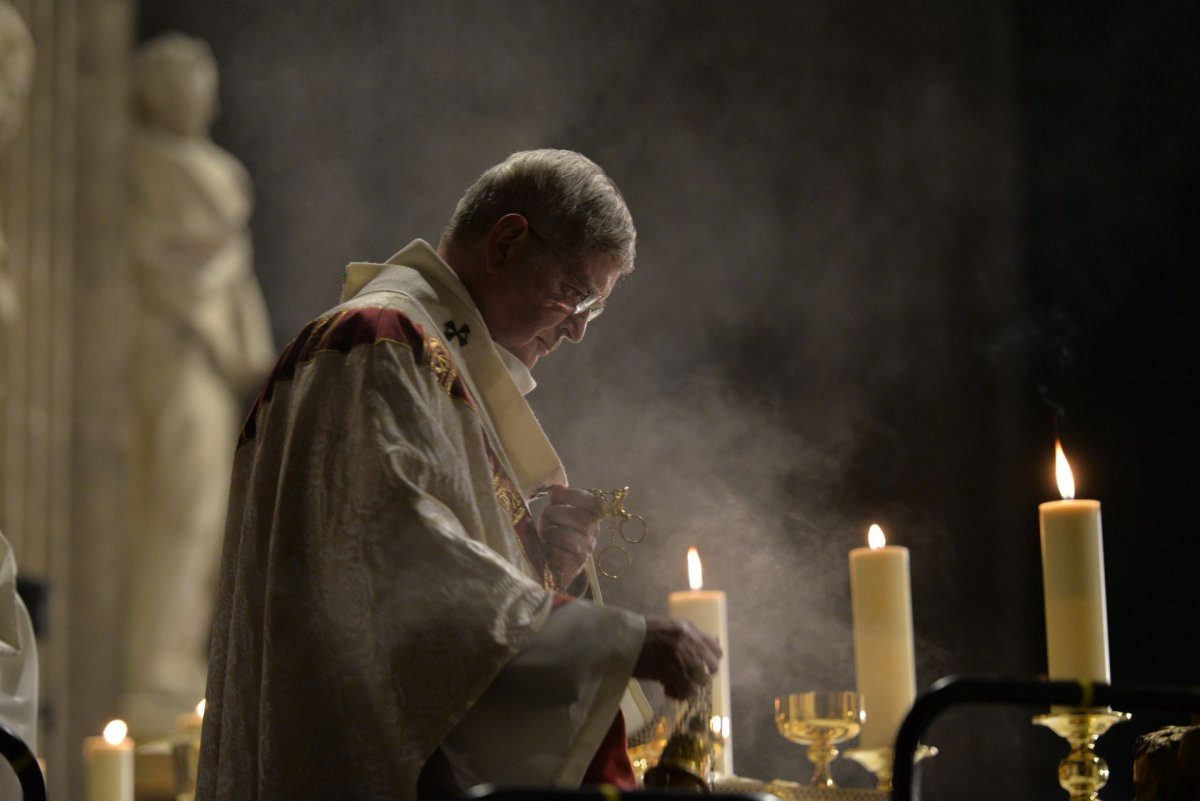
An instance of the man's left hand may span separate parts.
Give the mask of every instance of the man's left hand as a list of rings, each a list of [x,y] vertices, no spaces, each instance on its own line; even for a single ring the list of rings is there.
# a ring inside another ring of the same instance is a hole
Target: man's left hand
[[[548,504],[542,508],[538,518],[538,530],[542,539],[550,565],[560,578],[563,587],[569,586],[582,570],[587,558],[594,550],[598,531],[598,517],[600,509],[597,499],[588,491],[556,485],[551,488]]]

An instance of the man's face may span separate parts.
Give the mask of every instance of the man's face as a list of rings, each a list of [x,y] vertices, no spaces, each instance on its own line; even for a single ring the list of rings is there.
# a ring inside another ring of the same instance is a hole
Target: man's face
[[[530,369],[537,361],[557,349],[564,339],[578,343],[585,334],[589,319],[593,319],[603,307],[621,273],[620,261],[614,257],[596,255],[569,259],[549,250],[540,248],[533,251],[510,281],[507,302],[497,308],[494,322],[488,321],[497,342],[514,354]],[[587,309],[575,309],[593,294],[596,298]]]

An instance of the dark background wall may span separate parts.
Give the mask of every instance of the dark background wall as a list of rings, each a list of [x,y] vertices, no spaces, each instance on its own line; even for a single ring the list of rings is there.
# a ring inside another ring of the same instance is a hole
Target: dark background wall
[[[455,200],[479,172],[518,149],[545,146],[576,148],[600,162],[623,188],[639,226],[639,266],[583,342],[539,366],[535,403],[577,486],[632,486],[629,506],[652,522],[632,575],[606,586],[610,602],[664,613],[667,592],[685,587],[685,548],[699,544],[709,586],[729,592],[737,770],[758,778],[806,779],[803,752],[774,733],[770,702],[780,692],[854,686],[846,555],[874,521],[911,551],[920,685],[957,671],[1036,675],[1045,669],[1036,503],[1056,497],[1051,475],[1055,416],[1083,496],[1103,501],[1114,680],[1196,684],[1198,611],[1191,585],[1200,549],[1187,508],[1196,435],[1188,265],[1196,260],[1196,10],[1189,4],[722,2],[382,2],[347,4],[157,0],[141,9],[142,38],[174,28],[209,40],[221,66],[223,112],[213,136],[248,165],[257,185],[256,260],[280,342],[335,300],[345,262],[383,259],[417,235],[435,242]],[[925,798],[1055,797],[1054,769],[1066,746],[1027,722],[1036,709],[951,712],[928,733],[942,753],[925,770]],[[1101,741],[1114,769],[1111,797],[1129,796],[1129,739],[1172,718],[1135,711],[1135,721]],[[864,772],[840,760],[838,779],[864,785]]]

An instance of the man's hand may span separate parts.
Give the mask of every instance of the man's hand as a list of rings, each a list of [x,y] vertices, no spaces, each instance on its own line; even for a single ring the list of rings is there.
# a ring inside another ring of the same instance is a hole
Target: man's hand
[[[586,559],[594,551],[598,530],[598,517],[600,509],[597,499],[588,491],[556,485],[551,488],[548,504],[542,508],[538,518],[538,528],[550,565],[561,579],[563,587],[569,586],[582,570]]]
[[[667,696],[680,700],[690,697],[711,681],[712,675],[718,668],[722,651],[716,639],[699,631],[690,621],[658,617],[647,617],[644,643],[633,673],[634,677],[660,681]]]

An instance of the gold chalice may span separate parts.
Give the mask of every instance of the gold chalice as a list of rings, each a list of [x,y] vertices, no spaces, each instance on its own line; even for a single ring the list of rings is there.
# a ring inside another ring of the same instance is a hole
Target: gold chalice
[[[811,784],[816,787],[831,788],[836,786],[828,767],[839,752],[835,746],[856,736],[860,730],[863,716],[858,693],[846,691],[810,691],[782,696],[775,699],[775,721],[781,735],[792,742],[808,746],[807,757],[814,765]]]

